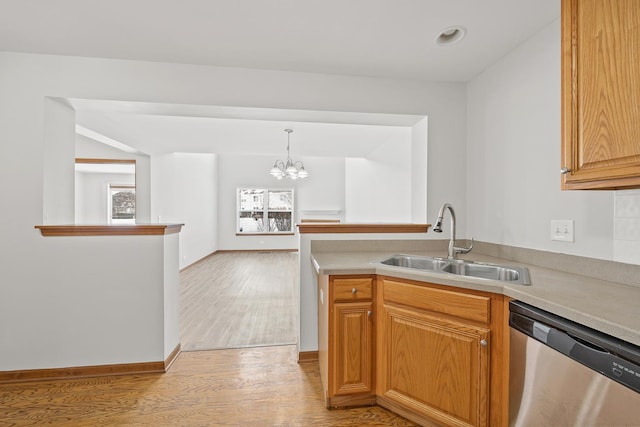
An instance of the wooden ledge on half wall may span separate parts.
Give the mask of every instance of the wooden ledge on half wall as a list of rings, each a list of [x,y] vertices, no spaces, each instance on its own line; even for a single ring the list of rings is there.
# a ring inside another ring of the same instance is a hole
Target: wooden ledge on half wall
[[[305,223],[296,224],[300,234],[323,233],[426,233],[432,224],[418,224],[386,223],[309,223]]]
[[[135,235],[164,235],[168,234],[179,233],[184,224],[126,224],[108,225],[36,225],[35,228],[40,230],[42,236],[112,236]]]

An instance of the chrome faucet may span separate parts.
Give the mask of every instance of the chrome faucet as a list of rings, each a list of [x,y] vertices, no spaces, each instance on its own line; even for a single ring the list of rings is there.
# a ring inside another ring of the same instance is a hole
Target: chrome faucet
[[[471,251],[473,247],[473,239],[472,237],[471,245],[467,248],[455,246],[456,234],[456,222],[455,213],[452,205],[445,203],[440,209],[433,231],[439,233],[443,232],[442,225],[445,209],[449,210],[451,217],[451,235],[449,244],[448,249],[448,259],[456,259],[458,254],[465,254]]]

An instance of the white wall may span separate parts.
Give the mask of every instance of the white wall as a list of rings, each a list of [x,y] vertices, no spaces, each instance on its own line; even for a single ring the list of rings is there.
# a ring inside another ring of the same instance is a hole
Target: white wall
[[[175,233],[164,236],[163,257],[163,279],[164,283],[163,292],[163,316],[164,326],[163,330],[164,336],[164,349],[163,360],[167,360],[168,357],[180,342],[180,293],[179,268],[179,241],[181,235]]]
[[[640,264],[640,190],[615,191],[614,240],[614,259],[617,261],[636,264]]]
[[[42,195],[43,201],[42,217],[45,224],[64,224],[73,223],[74,216],[75,170],[75,162],[74,158],[75,146],[73,142],[75,138],[75,111],[68,105],[60,101],[48,98],[43,98],[44,106],[44,112],[40,120],[44,118],[43,141],[44,160],[39,166],[43,165],[44,171],[44,178]]]
[[[45,152],[43,139],[46,97],[133,101],[353,112],[415,114],[429,116],[429,160],[433,153],[465,151],[465,85],[400,81],[383,79],[210,67],[190,65],[9,53],[3,51],[0,55],[0,157],[3,161],[0,171],[0,194],[12,203],[12,209],[2,210],[0,225],[0,355],[0,370],[50,367],[53,363],[68,366],[106,363],[92,349],[72,354],[78,343],[91,346],[103,330],[110,330],[112,319],[88,312],[80,316],[70,310],[68,305],[51,305],[51,297],[77,305],[92,301],[95,297],[83,292],[85,280],[97,271],[94,263],[79,264],[75,256],[66,256],[70,238],[42,238],[32,227],[43,222]],[[440,172],[464,168],[464,158],[448,155],[438,159],[437,167],[429,168],[429,184],[428,205],[455,194],[452,202],[464,200],[465,180],[458,176],[450,177]],[[156,355],[118,345],[110,360],[115,363],[125,363],[143,356],[158,360]],[[155,261],[135,258],[139,261],[133,268],[137,275],[155,280]],[[62,201],[72,207],[60,220],[73,221],[73,191]],[[73,164],[74,150],[69,149],[68,162],[69,189],[74,184]],[[105,265],[120,259],[113,254],[103,256],[99,261]],[[150,319],[159,323],[152,332],[160,337],[164,335],[162,320]],[[88,247],[101,251],[103,243],[90,239]],[[126,299],[127,291],[123,289],[121,297]]]
[[[124,184],[135,185],[135,174],[102,173],[82,172],[75,172],[75,224],[107,224],[109,219],[108,204],[108,188],[109,184]]]
[[[152,205],[151,214],[155,222],[184,224],[179,237],[180,258],[179,267],[183,268],[216,251],[218,247],[217,216],[218,201],[217,196],[217,156],[213,154],[183,153],[173,153],[165,155],[151,157],[151,195]]]
[[[163,353],[164,345],[176,347],[177,341],[165,343],[163,331],[163,236],[85,236],[77,238],[64,237],[60,238],[42,237],[38,231],[32,230],[28,239],[29,246],[35,248],[32,256],[37,262],[16,279],[9,282],[3,280],[0,298],[0,345],[2,352],[0,371],[42,368],[57,368],[78,366],[162,361],[166,357]],[[40,261],[45,253],[47,262]]]
[[[467,236],[489,242],[611,260],[613,256],[613,191],[560,191],[560,22],[555,21],[470,82],[468,86],[467,141]],[[575,243],[555,242],[550,241],[550,223],[552,219],[575,219]]]
[[[297,212],[295,217],[298,224],[302,218],[313,219],[337,219],[345,221],[345,158],[330,158],[310,157],[304,159],[305,168],[310,174],[309,178],[297,182],[297,191],[295,195]]]
[[[82,135],[76,134],[75,158],[88,158],[109,159],[136,160],[136,221],[139,223],[151,223],[150,211],[151,198],[150,179],[150,160],[149,155],[129,153],[123,151],[93,140]]]
[[[427,196],[428,174],[427,166],[428,162],[428,141],[427,137],[428,133],[428,118],[426,117],[411,128],[411,222],[416,223],[424,223],[428,222],[427,209]]]
[[[411,222],[412,206],[411,172],[412,162],[412,144],[410,128],[400,128],[398,137],[389,141],[364,158],[346,158],[345,197],[345,217],[347,223],[395,222]]]

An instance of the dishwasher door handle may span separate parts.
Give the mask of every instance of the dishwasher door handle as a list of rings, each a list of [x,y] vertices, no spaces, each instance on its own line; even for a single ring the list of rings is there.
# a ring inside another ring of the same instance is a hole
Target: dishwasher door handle
[[[565,332],[569,337],[578,343],[595,351],[597,351],[603,353],[610,354],[610,352],[606,349],[596,344],[589,341],[576,336],[570,333],[566,332]]]
[[[597,361],[600,365],[607,362],[603,360],[612,355],[609,351],[602,347],[585,339],[578,337],[573,334],[535,320],[528,319],[532,322],[530,326],[531,333],[524,332],[528,335],[556,350],[579,361],[583,358],[588,362]]]

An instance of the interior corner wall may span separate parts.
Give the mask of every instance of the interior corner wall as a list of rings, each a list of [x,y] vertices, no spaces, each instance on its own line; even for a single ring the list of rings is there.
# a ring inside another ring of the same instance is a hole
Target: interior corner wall
[[[179,268],[183,268],[216,251],[217,247],[217,155],[196,153],[173,153],[151,157],[151,192],[152,208],[151,213],[156,222],[184,224],[179,235]]]
[[[296,205],[296,224],[302,219],[338,219],[344,222],[345,198],[345,163],[344,158],[314,157],[304,158],[305,169],[311,174],[308,179],[296,181],[295,201]]]
[[[560,178],[561,117],[560,110],[560,22],[556,20],[470,82],[468,86],[467,196],[468,200],[467,218],[468,234],[481,241],[604,259],[612,259],[613,244],[613,191],[560,191]],[[552,219],[575,220],[575,243],[550,241],[550,223]]]
[[[42,217],[44,224],[69,224],[74,222],[75,210],[75,171],[74,167],[75,139],[75,111],[68,105],[60,101],[47,97],[43,99],[44,105],[44,130],[43,134],[44,156],[43,205]]]
[[[163,361],[167,359],[180,343],[180,290],[179,267],[179,242],[175,243],[180,238],[179,234],[173,233],[164,236],[163,243],[163,280],[164,284],[163,289]]]
[[[411,223],[428,223],[427,208],[427,188],[428,172],[427,168],[428,160],[428,131],[427,127],[428,123],[428,118],[426,117],[411,128],[411,134]]]
[[[404,223],[411,222],[412,211],[411,188],[412,147],[411,130],[407,128],[399,128],[398,133],[395,137],[371,153],[365,158],[348,158],[345,162],[345,221],[353,223],[391,222]]]

